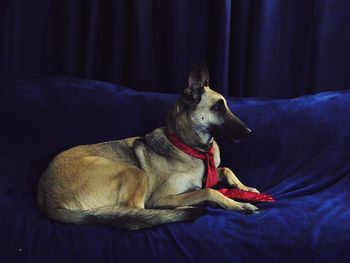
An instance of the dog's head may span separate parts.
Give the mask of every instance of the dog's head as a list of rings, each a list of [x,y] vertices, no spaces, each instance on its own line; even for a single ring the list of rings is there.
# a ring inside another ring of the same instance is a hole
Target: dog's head
[[[238,118],[232,113],[227,104],[226,100],[220,93],[216,92],[209,87],[209,75],[207,67],[204,63],[200,65],[193,65],[189,73],[187,82],[180,99],[172,116],[168,116],[168,124],[169,122],[169,118],[178,118],[180,125],[185,126],[189,129],[193,129],[198,134],[207,134],[207,140],[211,139],[213,136],[227,138],[234,141],[238,141],[248,136],[252,131]]]

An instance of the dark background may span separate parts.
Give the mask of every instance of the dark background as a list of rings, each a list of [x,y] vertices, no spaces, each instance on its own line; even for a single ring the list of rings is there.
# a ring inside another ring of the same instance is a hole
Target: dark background
[[[329,90],[341,90],[350,88],[350,1],[346,0],[190,0],[94,0],[0,0],[0,73],[35,73],[48,75],[71,76],[115,82],[139,90],[169,92],[177,92],[184,86],[187,70],[192,62],[206,62],[209,66],[212,87],[229,96],[289,97]]]

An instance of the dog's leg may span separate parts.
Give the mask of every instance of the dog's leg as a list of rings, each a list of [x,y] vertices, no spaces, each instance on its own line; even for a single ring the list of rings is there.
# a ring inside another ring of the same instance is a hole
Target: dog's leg
[[[248,203],[244,203],[238,202],[226,197],[219,192],[213,189],[208,188],[206,189],[202,189],[191,192],[181,194],[177,195],[172,195],[166,196],[158,200],[153,206],[157,208],[175,208],[181,206],[189,206],[198,204],[202,203],[206,201],[220,206],[225,209],[243,212],[250,213],[258,212],[259,209],[255,206]]]
[[[224,167],[220,167],[219,169],[218,167],[218,174],[220,181],[227,182],[229,186],[235,188],[243,190],[248,191],[259,193],[259,191],[255,188],[245,186],[236,176],[229,168]]]

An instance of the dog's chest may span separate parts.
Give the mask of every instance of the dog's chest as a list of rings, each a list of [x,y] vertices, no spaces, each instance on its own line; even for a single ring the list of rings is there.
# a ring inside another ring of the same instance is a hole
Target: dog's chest
[[[177,194],[197,189],[202,187],[202,180],[205,173],[205,166],[203,160],[188,156],[185,158],[181,158],[169,159],[162,156],[152,155],[152,159],[145,151],[136,150],[136,153],[140,161],[142,168],[147,174],[149,182],[149,186],[156,192],[163,191],[174,194]]]
[[[186,165],[183,169],[179,169],[167,175],[167,186],[171,186],[172,190],[176,192],[177,194],[180,193],[191,191],[202,188],[203,178],[205,174],[205,166],[203,161],[197,159],[190,165]]]
[[[167,189],[167,191],[171,190],[172,194],[178,194],[193,191],[202,188],[205,183],[204,179],[207,177],[206,161],[193,157],[188,156],[185,161],[181,162],[173,163],[166,160],[163,161],[161,166],[156,169],[158,173],[157,177],[161,179],[163,183],[161,188]],[[217,153],[214,158],[215,163],[218,168],[220,161],[220,157]]]

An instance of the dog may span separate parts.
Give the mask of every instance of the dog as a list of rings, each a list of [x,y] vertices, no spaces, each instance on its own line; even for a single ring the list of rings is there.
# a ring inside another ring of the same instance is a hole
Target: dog
[[[252,204],[239,202],[226,197],[216,190],[202,187],[206,172],[205,161],[186,154],[171,143],[167,134],[171,134],[188,147],[205,152],[212,146],[214,159],[219,182],[224,183],[230,187],[255,192],[259,192],[254,188],[245,186],[229,168],[219,167],[220,157],[219,147],[213,136],[220,136],[232,140],[240,140],[247,137],[252,131],[231,112],[224,97],[210,88],[208,70],[205,64],[192,66],[184,89],[176,104],[168,111],[166,127],[158,128],[142,137],[135,137],[89,145],[76,146],[57,155],[50,163],[40,179],[38,190],[38,206],[49,218],[64,223],[87,224],[104,224],[126,229],[134,230],[151,227],[166,223],[193,220],[202,214],[201,204],[208,203],[229,210],[251,213],[257,212],[258,208]]]

